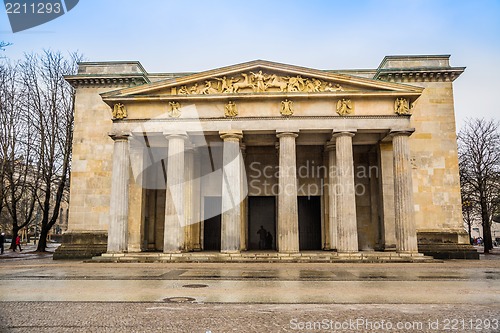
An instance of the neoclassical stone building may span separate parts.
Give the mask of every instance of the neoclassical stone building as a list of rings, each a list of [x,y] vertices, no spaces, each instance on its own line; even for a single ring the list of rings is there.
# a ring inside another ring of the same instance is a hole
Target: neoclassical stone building
[[[274,260],[299,258],[333,260],[341,258],[417,258],[423,254],[439,257],[475,257],[462,223],[452,82],[464,71],[464,67],[450,67],[449,56],[389,56],[374,70],[319,70],[259,60],[198,73],[147,73],[139,62],[80,63],[78,74],[66,78],[76,89],[75,122],[69,224],[62,246],[56,251],[55,258],[81,258],[103,254],[103,258],[156,258],[160,260],[253,259],[265,256]]]

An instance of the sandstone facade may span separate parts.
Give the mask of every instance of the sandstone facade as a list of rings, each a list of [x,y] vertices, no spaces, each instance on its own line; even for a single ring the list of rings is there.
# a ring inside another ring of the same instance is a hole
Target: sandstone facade
[[[317,70],[260,60],[198,73],[148,74],[138,62],[81,63],[78,74],[66,79],[77,88],[69,223],[66,241],[56,253],[55,258],[84,257],[105,252],[112,254],[151,251],[182,254],[191,251],[218,251],[232,253],[265,249],[285,254],[311,250],[356,253],[360,251],[391,251],[414,254],[419,252],[445,258],[475,257],[462,223],[452,83],[465,68],[449,66],[449,56],[389,56],[374,70]],[[261,240],[260,226],[267,231]]]

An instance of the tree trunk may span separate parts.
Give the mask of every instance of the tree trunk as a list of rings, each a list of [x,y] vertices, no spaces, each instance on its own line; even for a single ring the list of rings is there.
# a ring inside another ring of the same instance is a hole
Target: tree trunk
[[[491,226],[487,206],[486,198],[485,196],[480,194],[481,212],[482,223],[483,229],[483,237],[484,253],[489,253],[490,250],[493,249],[491,230]]]
[[[16,239],[18,235],[18,231],[21,229],[16,225],[13,225],[12,230],[12,241],[10,247],[11,250],[15,250],[16,248]]]
[[[46,252],[47,241],[48,231],[44,228],[43,227],[40,233],[40,236],[36,251],[39,252]]]
[[[469,241],[472,246],[473,241],[472,240],[472,236],[471,231],[472,223],[469,217],[469,213],[467,211],[467,217],[468,215],[467,220],[468,227]]]

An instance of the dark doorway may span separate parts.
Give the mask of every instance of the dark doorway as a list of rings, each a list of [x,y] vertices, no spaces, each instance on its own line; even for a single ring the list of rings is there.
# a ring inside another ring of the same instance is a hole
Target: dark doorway
[[[204,197],[204,213],[205,215],[203,237],[204,235],[204,245],[203,249],[206,251],[220,251],[221,247],[221,214],[220,216],[221,208],[221,197]]]
[[[322,246],[321,241],[321,196],[300,196],[298,199],[298,209],[299,231],[299,247],[300,251],[307,250],[321,250]]]
[[[275,197],[271,196],[252,196],[248,198],[248,250],[276,250],[276,204]],[[262,232],[260,232],[261,226],[266,230],[266,240],[261,241]]]

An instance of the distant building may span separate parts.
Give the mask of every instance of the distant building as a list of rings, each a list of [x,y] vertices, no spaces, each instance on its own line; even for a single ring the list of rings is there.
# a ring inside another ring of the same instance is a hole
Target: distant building
[[[232,253],[259,250],[261,225],[270,235],[270,247],[278,253],[295,253],[312,250],[351,254],[379,251],[413,255],[420,253],[446,258],[478,258],[462,225],[462,220],[452,82],[464,71],[464,67],[450,67],[449,56],[387,56],[376,70],[319,70],[259,60],[198,73],[149,74],[138,62],[103,62],[80,63],[78,74],[66,78],[77,90],[68,233],[54,258],[82,258],[105,253],[109,256],[149,251],[168,254],[201,251]]]

